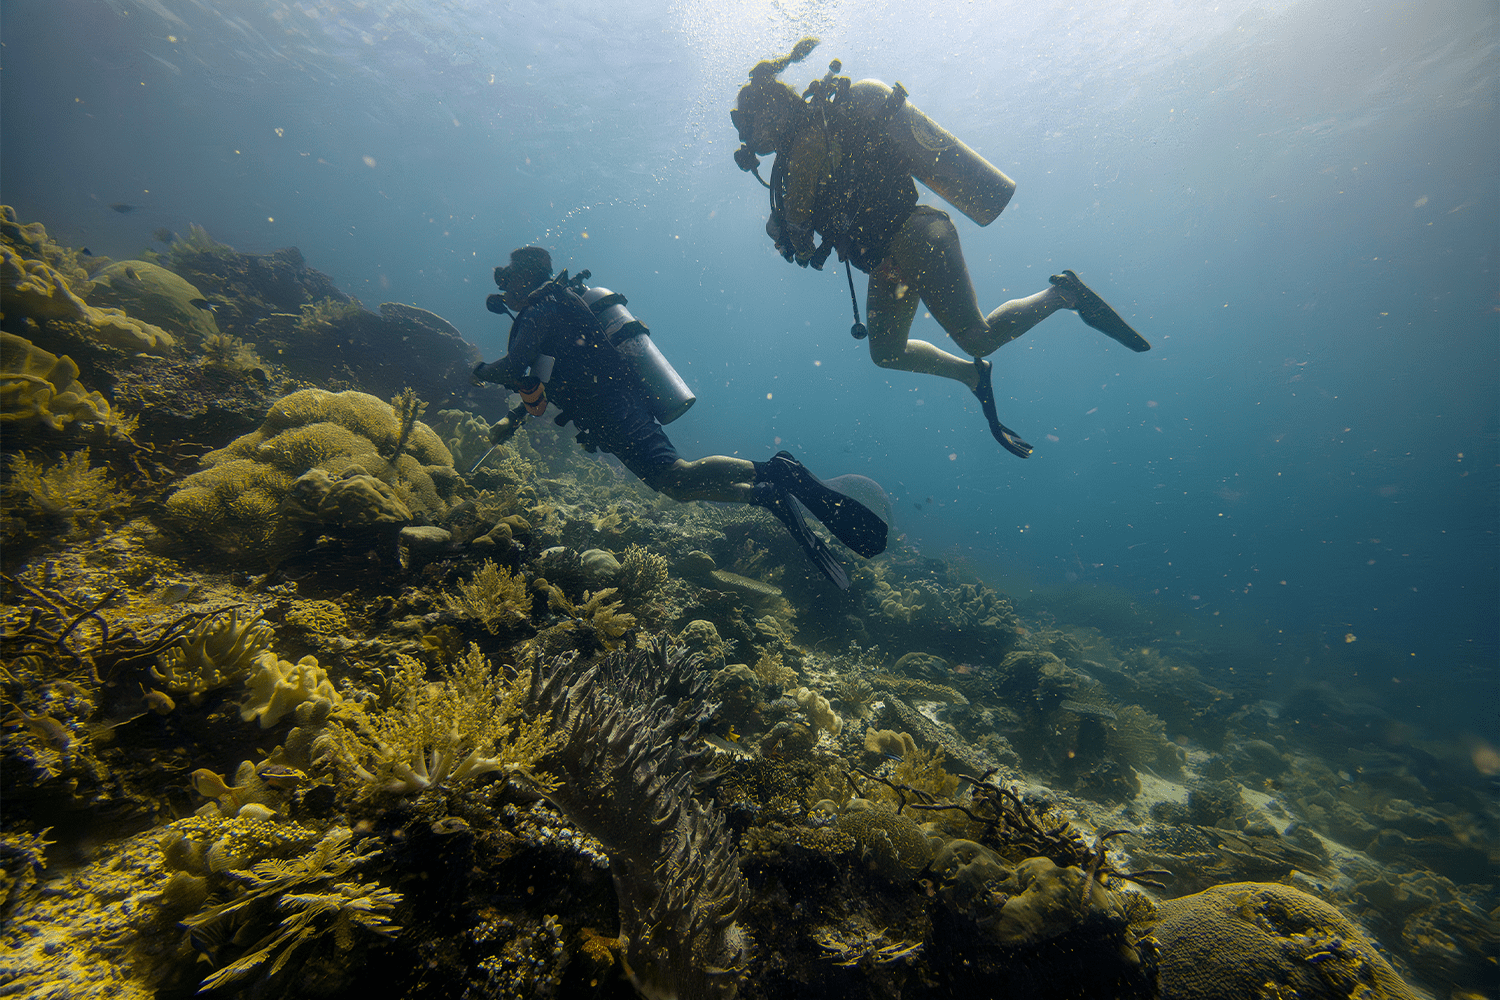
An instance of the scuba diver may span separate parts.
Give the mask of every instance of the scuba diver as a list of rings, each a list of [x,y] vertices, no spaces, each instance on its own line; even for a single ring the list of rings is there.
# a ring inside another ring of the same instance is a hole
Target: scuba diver
[[[488,296],[487,308],[513,317],[506,355],[490,365],[481,363],[474,371],[475,380],[497,383],[520,393],[523,402],[490,428],[495,445],[508,441],[528,415],[541,416],[551,401],[560,409],[555,424],[574,423],[579,429],[576,439],[588,450],[612,453],[648,486],[680,502],[695,500],[745,503],[767,509],[781,521],[820,571],[843,590],[850,582],[840,562],[801,517],[804,508],[853,551],[868,558],[886,549],[888,521],[842,489],[864,494],[877,506],[889,506],[877,483],[862,476],[848,476],[824,483],[784,450],[763,463],[715,454],[689,462],[680,457],[661,427],[684,413],[696,400],[682,379],[656,348],[646,327],[627,311],[625,297],[605,288],[584,286],[588,270],[570,280],[566,270],[553,277],[551,256],[543,247],[529,246],[512,251],[509,266],[495,268],[494,279],[502,293]]]
[[[867,325],[860,323],[856,300],[853,336],[868,337],[872,359],[881,367],[946,377],[963,383],[976,394],[996,441],[1018,457],[1029,457],[1033,448],[998,420],[992,383],[992,364],[984,358],[1061,308],[1076,311],[1084,322],[1137,353],[1151,346],[1070,269],[1050,278],[1050,287],[1028,297],[1008,301],[985,316],[980,310],[954,225],[946,212],[919,203],[913,176],[982,227],[998,216],[1014,192],[1014,182],[912,105],[899,82],[894,89],[877,80],[849,81],[837,60],[802,94],[776,78],[787,66],[808,56],[819,40],[804,37],[788,55],[756,63],[730,114],[741,142],[734,162],[770,189],[771,211],[766,229],[784,259],[820,270],[832,251],[845,263],[852,301],[855,295],[851,266],[868,273]],[[958,346],[974,357],[971,361],[909,336],[919,299]],[[760,176],[758,155],[776,154],[769,184]]]

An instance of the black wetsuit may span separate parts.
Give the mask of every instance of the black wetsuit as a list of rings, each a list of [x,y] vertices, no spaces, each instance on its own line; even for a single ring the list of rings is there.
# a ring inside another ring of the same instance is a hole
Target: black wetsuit
[[[574,292],[554,280],[536,290],[513,322],[506,356],[476,372],[481,379],[521,390],[528,371],[544,354],[556,360],[546,387],[547,398],[563,411],[557,423],[571,421],[581,430],[577,440],[590,450],[602,450],[615,455],[636,475],[654,489],[679,456],[650,410],[639,378],[631,365],[605,338],[589,306]]]

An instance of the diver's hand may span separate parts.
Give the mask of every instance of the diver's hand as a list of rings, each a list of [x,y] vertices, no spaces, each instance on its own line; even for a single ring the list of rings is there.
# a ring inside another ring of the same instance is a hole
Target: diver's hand
[[[505,443],[511,439],[519,428],[522,422],[521,418],[515,418],[507,416],[490,426],[489,434],[492,444],[497,446]]]

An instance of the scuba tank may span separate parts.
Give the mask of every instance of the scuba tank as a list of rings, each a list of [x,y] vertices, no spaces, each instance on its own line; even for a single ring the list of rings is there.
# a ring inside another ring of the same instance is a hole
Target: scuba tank
[[[894,89],[879,80],[867,79],[852,84],[840,100],[849,102],[849,111],[860,119],[883,125],[887,136],[908,162],[913,176],[951,205],[980,226],[985,226],[995,219],[1007,205],[1015,189],[1015,182],[909,102],[906,91],[898,81]]]
[[[677,419],[696,402],[696,398],[681,377],[652,341],[648,328],[631,314],[626,307],[627,300],[623,295],[602,287],[591,287],[582,292],[582,297],[602,325],[606,339],[634,368],[648,397],[649,409],[663,426]]]

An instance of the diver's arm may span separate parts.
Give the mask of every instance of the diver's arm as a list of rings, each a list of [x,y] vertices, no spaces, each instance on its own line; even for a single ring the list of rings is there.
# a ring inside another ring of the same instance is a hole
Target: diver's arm
[[[787,236],[791,243],[799,263],[805,263],[814,253],[814,233],[811,223],[820,182],[824,180],[830,170],[828,145],[820,129],[808,127],[802,130],[788,150],[787,188],[782,207]]]
[[[474,371],[475,378],[481,381],[497,383],[512,389],[519,390],[527,379],[525,374],[541,355],[542,332],[541,325],[529,312],[516,320],[513,325],[507,354],[491,364],[481,364]]]

